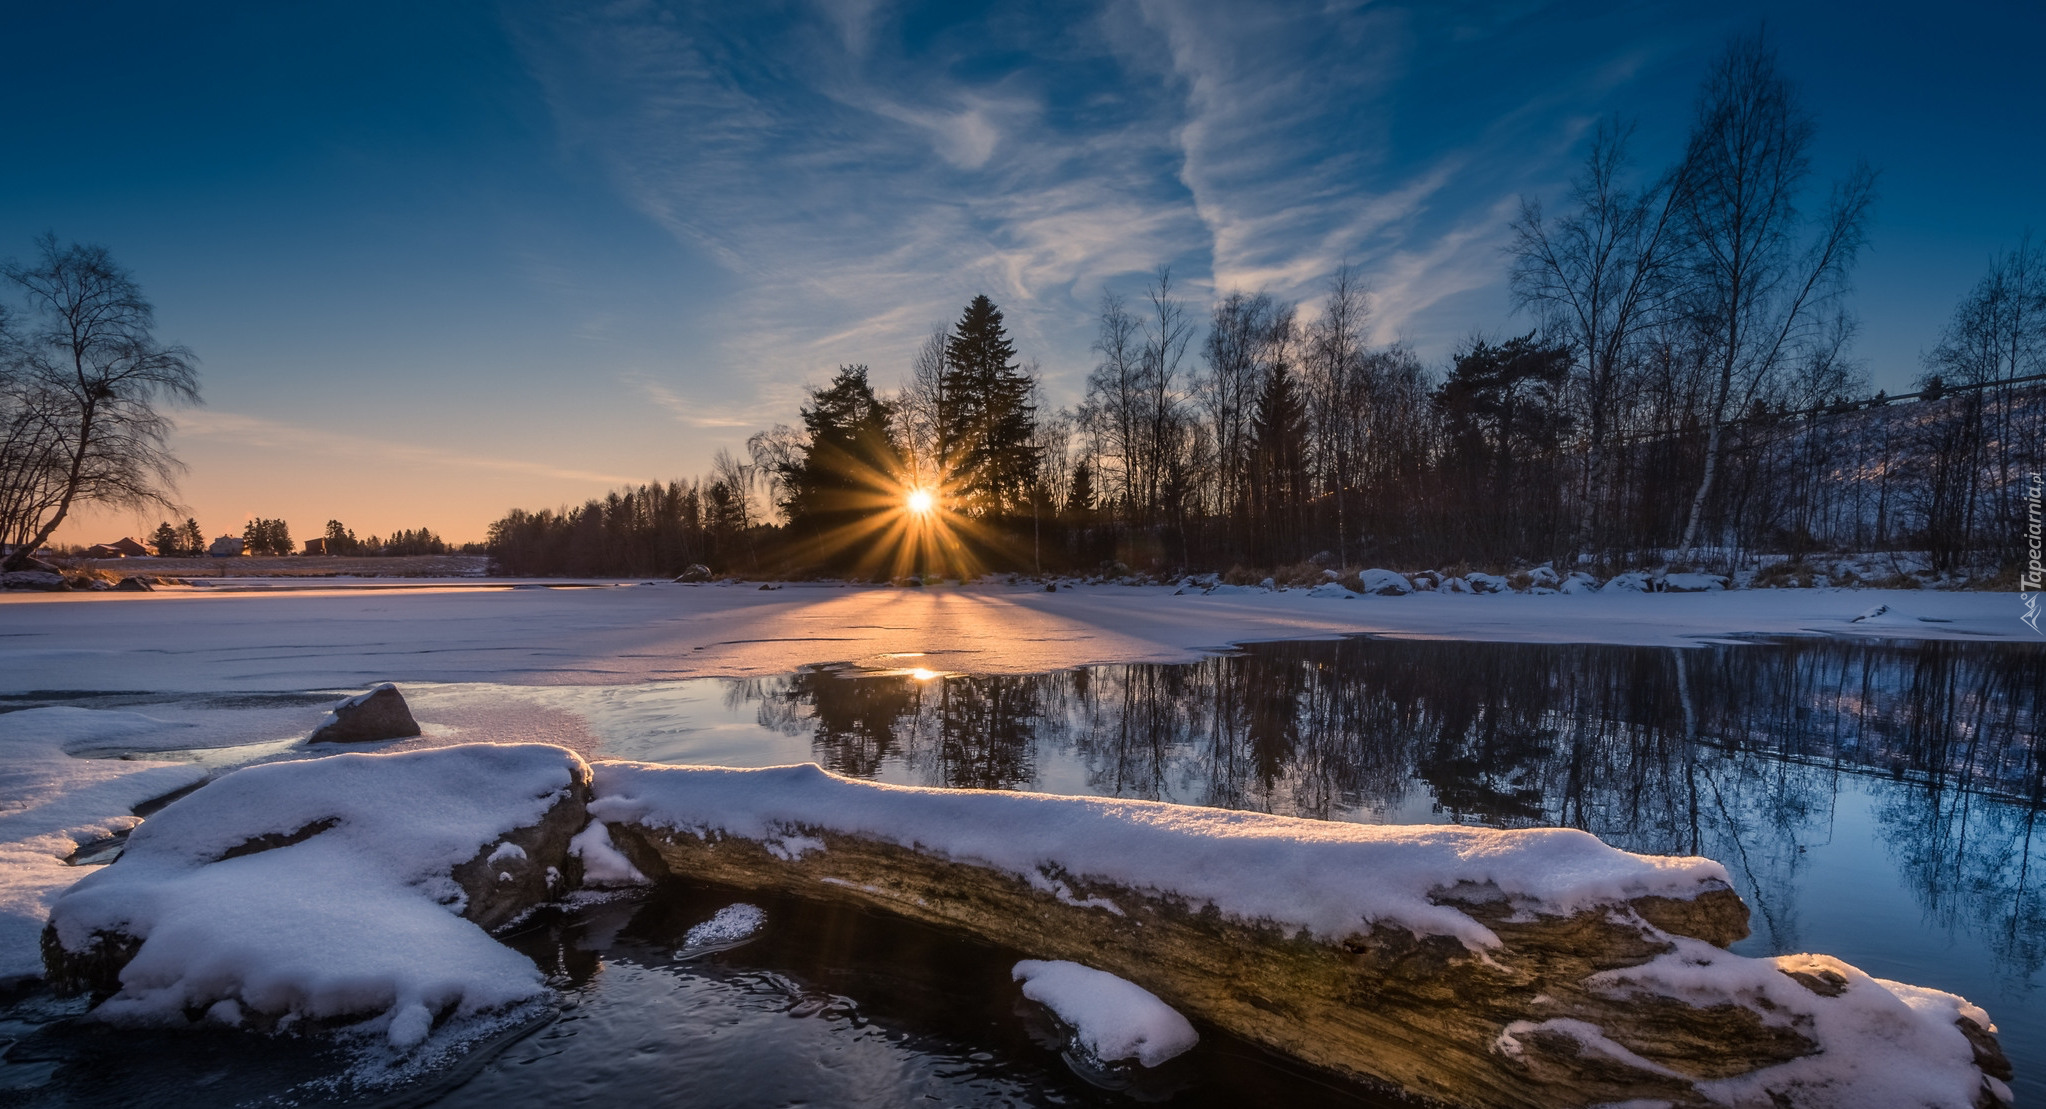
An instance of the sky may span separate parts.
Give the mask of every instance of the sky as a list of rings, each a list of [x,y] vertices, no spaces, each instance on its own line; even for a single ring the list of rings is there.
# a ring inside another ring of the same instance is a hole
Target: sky
[[[0,9],[0,257],[26,257],[40,233],[107,246],[156,303],[158,338],[191,346],[201,359],[203,406],[177,412],[182,500],[209,535],[236,533],[250,517],[283,517],[302,540],[337,518],[362,536],[424,526],[456,541],[479,538],[505,510],[576,503],[622,483],[686,477],[796,409],[842,363],[867,363],[878,385],[898,384],[919,341],[984,292],[1003,309],[1021,358],[1038,364],[1053,406],[1079,401],[1102,293],[1139,294],[1160,265],[1199,311],[1227,291],[1264,289],[1310,308],[1346,261],[1372,290],[1373,341],[1408,343],[1437,370],[1464,337],[1525,332],[1507,290],[1509,224],[1523,196],[1557,206],[1600,118],[1633,120],[1638,170],[1652,175],[1678,154],[1705,69],[1730,36],[1763,29],[1818,125],[1809,202],[1862,159],[1881,172],[1869,250],[1855,273],[1859,357],[1873,386],[1901,390],[1991,256],[2046,220],[2046,85],[2033,74],[2046,11],[2036,0],[1924,3],[1265,2],[1122,0],[1024,5],[842,3],[356,3],[8,5]],[[153,527],[156,519],[87,511],[57,535],[87,543]]]

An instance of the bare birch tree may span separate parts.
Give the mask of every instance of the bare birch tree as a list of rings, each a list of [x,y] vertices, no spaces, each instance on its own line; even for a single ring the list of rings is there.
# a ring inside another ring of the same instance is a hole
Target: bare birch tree
[[[1706,439],[1702,471],[1691,501],[1680,546],[1694,550],[1720,464],[1728,420],[1746,410],[1767,382],[1809,338],[1845,285],[1848,272],[1864,242],[1867,214],[1873,199],[1874,173],[1864,164],[1836,185],[1811,234],[1796,201],[1810,171],[1808,153],[1815,129],[1760,34],[1734,39],[1707,78],[1686,150],[1680,211],[1687,243],[1692,311],[1700,323],[1714,377],[1706,408]]]
[[[15,544],[0,569],[19,569],[81,503],[173,509],[174,482],[183,468],[166,446],[171,426],[158,404],[199,403],[196,360],[188,348],[160,344],[153,336],[153,309],[132,277],[100,246],[59,243],[52,234],[38,240],[39,257],[31,263],[8,263],[0,274],[24,298],[28,317],[0,351],[0,425],[6,438],[0,445],[0,511],[0,540]]]

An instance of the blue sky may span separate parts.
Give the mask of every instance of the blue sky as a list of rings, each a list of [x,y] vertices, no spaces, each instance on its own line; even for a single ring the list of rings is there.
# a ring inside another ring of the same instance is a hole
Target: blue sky
[[[1433,365],[1472,330],[1514,330],[1501,250],[1519,196],[1556,199],[1602,114],[1638,118],[1638,160],[1651,171],[1675,156],[1704,67],[1729,35],[1763,25],[1819,122],[1814,191],[1864,157],[1883,172],[1870,252],[1858,272],[1859,353],[1876,385],[1900,388],[1990,254],[2046,221],[2046,86],[2030,75],[2046,23],[2041,4],[1261,3],[882,4],[849,3],[14,5],[0,20],[0,102],[9,105],[0,173],[0,254],[21,255],[40,232],[109,245],[158,303],[160,334],[199,351],[208,406],[181,416],[184,495],[210,533],[236,531],[248,515],[283,516],[302,537],[337,516],[363,534],[423,525],[469,539],[506,508],[576,501],[619,482],[691,474],[756,428],[793,419],[805,385],[852,361],[895,383],[920,337],[984,291],[1005,309],[1022,356],[1039,361],[1055,404],[1077,400],[1101,291],[1135,291],[1165,263],[1192,299],[1258,286],[1307,302],[1346,258],[1373,287],[1377,338],[1411,342]],[[92,540],[137,522],[90,515],[61,537]]]

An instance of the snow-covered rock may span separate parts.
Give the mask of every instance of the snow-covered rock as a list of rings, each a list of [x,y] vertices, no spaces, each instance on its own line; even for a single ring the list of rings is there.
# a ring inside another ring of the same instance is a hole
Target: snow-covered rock
[[[1725,590],[1728,586],[1728,580],[1725,576],[1696,572],[1667,574],[1662,580],[1664,591],[1678,593],[1715,592]]]
[[[366,692],[338,701],[308,738],[308,743],[367,742],[405,738],[421,735],[421,730],[396,686],[387,682],[376,685]]]
[[[266,1024],[351,1021],[382,1034],[399,1050],[415,1047],[440,1020],[473,1017],[542,996],[543,980],[532,963],[487,934],[575,880],[566,843],[583,822],[589,768],[574,753],[552,746],[474,744],[397,754],[357,754],[256,766],[231,773],[163,809],[133,832],[121,861],[90,874],[56,900],[42,944],[51,979],[60,988],[112,993],[94,1012],[105,1020],[183,1024],[187,1014],[229,1005],[242,1017]]]
[[[1482,594],[1511,593],[1512,589],[1510,582],[1504,577],[1481,572],[1473,572],[1464,577],[1472,592]]]
[[[1359,571],[1358,578],[1363,592],[1374,595],[1385,596],[1405,595],[1413,592],[1413,586],[1402,574],[1386,569],[1375,568]]]
[[[1588,573],[1580,571],[1569,574],[1557,587],[1558,591],[1565,594],[1578,595],[1596,593],[1599,589],[1599,585],[1594,577]]]
[[[61,574],[49,571],[24,570],[0,573],[0,590],[64,591],[69,588]]]
[[[1437,592],[1455,594],[1471,594],[1477,592],[1466,578],[1458,576],[1443,577],[1437,587]]]
[[[1604,587],[1604,591],[1643,593],[1655,592],[1653,579],[1647,572],[1632,571],[1617,575],[1609,580]]]
[[[1544,563],[1528,571],[1528,575],[1531,586],[1541,588],[1556,589],[1561,583],[1561,578],[1551,564]]]
[[[1307,595],[1311,597],[1330,599],[1348,599],[1357,596],[1351,590],[1344,586],[1335,582],[1324,582],[1309,590]]]
[[[1074,1031],[1076,1041],[1095,1058],[1107,1063],[1133,1058],[1145,1067],[1155,1067],[1196,1046],[1199,1035],[1185,1017],[1150,992],[1122,978],[1069,961],[1022,960],[1012,968],[1012,979],[1021,982],[1023,995],[1046,1006]]]

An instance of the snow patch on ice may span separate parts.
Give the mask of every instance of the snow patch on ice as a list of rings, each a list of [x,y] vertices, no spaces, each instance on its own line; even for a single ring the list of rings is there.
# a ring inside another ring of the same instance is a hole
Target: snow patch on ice
[[[1108,1062],[1134,1058],[1145,1067],[1155,1067],[1196,1046],[1199,1036],[1186,1018],[1150,992],[1120,977],[1067,961],[1022,960],[1012,968],[1012,979],[1023,983],[1022,993],[1047,1007],[1075,1031],[1077,1041],[1096,1058]]]

